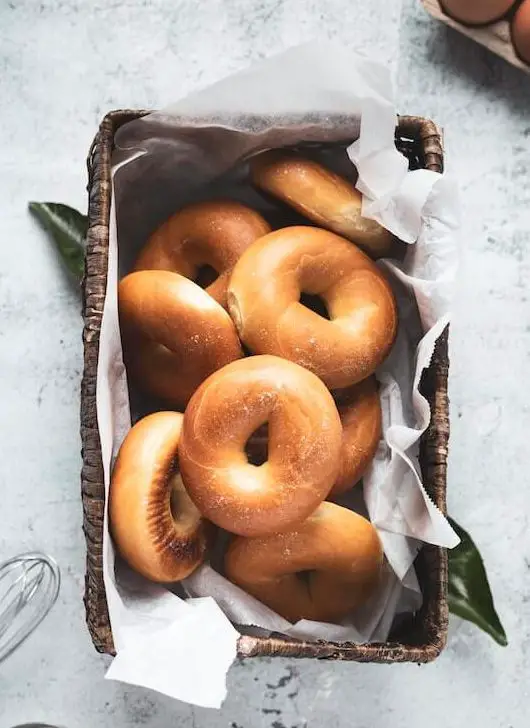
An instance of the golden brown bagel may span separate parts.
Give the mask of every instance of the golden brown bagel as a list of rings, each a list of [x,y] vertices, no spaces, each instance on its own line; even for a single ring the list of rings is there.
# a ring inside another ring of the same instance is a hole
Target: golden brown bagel
[[[261,238],[251,245],[236,264],[231,277],[227,296],[229,311],[243,342],[256,354],[273,354],[293,361],[315,373],[331,388],[343,388],[362,380],[371,375],[388,354],[395,337],[397,322],[396,306],[390,286],[379,269],[360,249],[333,233],[316,228],[299,226],[281,229]],[[300,303],[301,292],[320,296],[326,304],[330,320],[324,318]]]
[[[237,202],[229,200],[215,200],[192,204],[178,211],[155,231],[140,253],[135,266],[135,270],[168,270],[176,272],[195,281],[203,266],[209,266],[218,276],[205,290],[226,309],[226,290],[231,270],[244,250],[256,239],[269,232],[271,228],[257,212]]]
[[[254,184],[263,190],[277,197],[317,224],[351,240],[373,257],[378,258],[390,254],[394,240],[392,234],[375,221],[361,216],[362,194],[346,180],[316,162],[288,152],[276,151],[268,151],[251,159],[251,173]]]
[[[373,459],[381,437],[382,429],[382,415],[377,383],[374,376],[369,378],[353,386],[346,391],[341,393],[340,401],[337,405],[343,429],[339,474],[330,493],[331,497],[337,496],[345,492],[356,484],[360,479]]]
[[[178,448],[183,416],[174,412],[160,412],[148,416],[141,420],[130,430],[121,447],[113,470],[110,489],[109,514],[112,534],[118,549],[130,566],[146,577],[157,582],[173,582],[185,578],[202,562],[206,551],[212,526],[203,519],[184,489],[178,470]]]
[[[231,363],[207,379],[192,397],[186,409],[179,451],[181,472],[187,491],[201,512],[216,524],[231,532],[248,536],[255,536],[282,530],[307,517],[329,493],[338,472],[342,432],[339,416],[332,397],[320,380],[308,371],[288,361],[270,356],[256,356]],[[269,440],[268,460],[260,466],[250,465],[245,454],[245,445],[252,432],[268,421]]]
[[[127,370],[142,388],[179,408],[185,405],[199,384],[217,369],[242,356],[241,346],[234,326],[228,314],[219,304],[195,283],[176,273],[165,271],[143,271],[130,274],[120,282],[118,292],[120,323]]]
[[[225,572],[228,579],[290,621],[295,622],[301,619],[330,622],[339,621],[363,603],[372,594],[380,575],[383,557],[381,544],[375,528],[366,519],[352,511],[332,503],[324,502],[303,522],[290,531],[261,538],[233,538],[225,556]]]

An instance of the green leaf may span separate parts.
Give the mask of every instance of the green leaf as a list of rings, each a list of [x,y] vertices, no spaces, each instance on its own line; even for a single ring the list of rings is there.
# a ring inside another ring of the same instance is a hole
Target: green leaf
[[[505,647],[508,643],[507,637],[494,606],[493,599],[483,562],[478,550],[468,533],[451,519],[448,519],[461,540],[460,544],[453,549],[449,550],[449,587],[448,592],[449,610],[461,618],[473,623],[490,635],[499,644]]]
[[[84,256],[85,242],[88,226],[88,217],[68,206],[63,204],[48,202],[29,202],[29,209],[52,238],[61,257],[70,274],[79,282],[83,279],[84,268]]]

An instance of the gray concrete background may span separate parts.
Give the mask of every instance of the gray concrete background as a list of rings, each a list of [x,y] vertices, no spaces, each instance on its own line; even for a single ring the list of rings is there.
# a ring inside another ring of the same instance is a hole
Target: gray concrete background
[[[88,727],[293,728],[312,726],[371,728],[438,728],[476,724],[484,728],[517,728],[527,725],[530,630],[530,553],[528,488],[530,404],[526,377],[530,362],[530,78],[429,19],[416,0],[325,0],[150,0],[96,0],[0,0],[0,451],[0,553],[2,557],[30,548],[45,548],[56,556],[65,575],[59,603],[38,632],[0,668],[0,728],[38,719],[72,728]],[[429,115],[445,127],[449,171],[460,180],[465,208],[462,260],[451,340],[451,441],[449,499],[451,512],[472,532],[482,551],[511,646],[503,650],[468,624],[452,620],[449,647],[433,666],[387,666],[260,660],[234,666],[229,675],[229,696],[221,712],[194,709],[149,692],[102,680],[107,661],[93,651],[85,628],[82,601],[84,556],[79,495],[79,381],[82,367],[80,306],[49,244],[26,212],[27,200],[53,200],[86,208],[84,158],[100,117],[109,109],[126,106],[155,108],[244,66],[252,60],[319,35],[377,55],[395,70],[400,112]]]

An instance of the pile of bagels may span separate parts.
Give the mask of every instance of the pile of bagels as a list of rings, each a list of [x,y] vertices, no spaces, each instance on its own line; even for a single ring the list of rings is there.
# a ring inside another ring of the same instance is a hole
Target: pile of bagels
[[[135,423],[122,443],[112,473],[109,503],[110,532],[118,550],[131,567],[154,582],[173,583],[188,577],[209,556],[220,530],[230,533],[221,568],[226,578],[293,623],[301,618],[337,623],[373,595],[382,573],[383,551],[376,530],[366,518],[334,501],[361,480],[381,440],[382,418],[375,371],[390,352],[397,330],[397,309],[390,285],[374,260],[390,254],[396,242],[385,228],[361,216],[361,196],[352,184],[315,161],[288,150],[271,150],[251,158],[250,182],[268,198],[304,217],[303,223],[273,230],[261,215],[241,203],[227,199],[197,202],[179,210],[153,233],[138,256],[134,270],[120,281],[118,291],[120,326],[128,383],[163,404]]]

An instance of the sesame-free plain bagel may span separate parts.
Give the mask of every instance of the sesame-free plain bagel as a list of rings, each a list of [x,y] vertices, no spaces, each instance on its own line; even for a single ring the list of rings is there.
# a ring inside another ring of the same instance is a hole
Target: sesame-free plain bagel
[[[350,182],[316,162],[289,152],[272,150],[256,156],[251,161],[251,176],[255,185],[286,203],[317,225],[330,230],[352,241],[374,258],[390,255],[394,241],[392,234],[377,222],[362,216],[362,195]]]
[[[376,530],[368,520],[350,510],[332,503],[324,502],[304,521],[287,532],[256,538],[235,537],[228,547],[225,557],[225,572],[228,579],[291,622],[306,619],[318,621],[335,622],[345,617],[369,598],[378,584],[383,560],[382,547]]]
[[[330,389],[347,387],[370,376],[386,357],[394,341],[397,325],[396,303],[389,284],[383,274],[370,258],[352,243],[330,232],[314,227],[295,226],[281,229],[262,237],[249,247],[235,266],[230,280],[227,297],[229,312],[243,341],[254,354],[270,354],[288,359],[308,369],[322,379]],[[323,299],[329,317],[325,318],[303,304],[300,299],[303,293]]]
[[[133,272],[120,281],[118,291],[119,313],[124,355],[128,373],[140,388],[166,401],[179,409],[183,408],[199,384],[217,369],[243,355],[236,330],[227,312],[207,293],[195,283],[176,273],[160,270]]]
[[[270,226],[257,212],[238,202],[230,200],[212,200],[189,205],[175,213],[154,232],[140,253],[134,270],[170,270],[195,281],[203,274],[214,279],[205,289],[217,302],[226,308],[226,290],[231,270],[245,249],[255,240],[270,231]]]
[[[189,495],[206,518],[230,532],[247,536],[255,536],[284,530],[306,518],[329,493],[338,473],[342,433],[339,415],[331,394],[317,377],[294,363],[272,356],[252,356],[229,364],[209,377],[192,397],[185,411],[179,461],[183,480]],[[245,451],[246,442],[256,430],[268,422],[268,457],[262,465],[254,465],[248,461]]]

